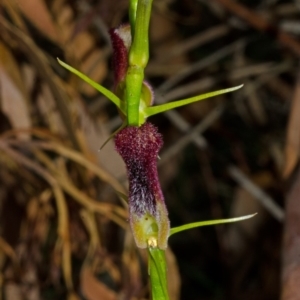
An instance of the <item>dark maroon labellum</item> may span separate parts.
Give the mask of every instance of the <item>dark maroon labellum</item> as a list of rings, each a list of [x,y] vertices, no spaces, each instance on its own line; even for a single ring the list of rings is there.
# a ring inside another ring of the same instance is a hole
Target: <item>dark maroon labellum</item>
[[[167,211],[165,207],[164,200],[158,177],[157,166],[157,161],[158,153],[163,144],[162,136],[158,132],[156,127],[150,123],[146,123],[139,127],[127,127],[121,130],[116,136],[115,143],[117,152],[121,155],[126,165],[128,174],[129,184],[129,208],[131,224],[132,228],[147,214],[151,215],[156,221],[158,228],[158,240],[165,240],[161,244],[162,249],[166,247],[167,238],[169,227],[169,223],[167,217]],[[163,235],[165,237],[159,237]]]

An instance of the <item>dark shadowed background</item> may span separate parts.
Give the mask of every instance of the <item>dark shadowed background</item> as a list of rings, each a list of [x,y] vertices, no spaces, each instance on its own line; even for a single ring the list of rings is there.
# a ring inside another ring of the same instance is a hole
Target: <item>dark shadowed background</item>
[[[281,289],[285,290],[282,299],[300,299],[300,291],[292,298],[286,297],[296,286],[281,284],[281,269],[288,278],[289,270],[286,265],[299,263],[291,253],[299,253],[292,240],[282,247],[282,236],[299,237],[299,226],[284,227],[284,220],[297,220],[298,201],[285,213],[284,202],[297,171],[300,142],[300,81],[299,77],[300,33],[300,1],[266,0],[256,1],[244,0],[154,0],[151,24],[151,56],[145,77],[153,87],[157,103],[181,99],[211,91],[244,84],[241,90],[150,118],[164,136],[164,145],[158,162],[160,177],[172,226],[203,220],[225,218],[258,213],[253,219],[239,223],[194,229],[171,237],[168,254],[169,287],[172,300],[273,300],[280,298]],[[121,123],[117,110],[106,98],[61,67],[56,61],[57,57],[78,69],[109,89],[114,89],[111,62],[111,46],[107,30],[127,21],[128,0],[91,0],[4,0],[0,4],[0,296],[3,300],[76,299],[96,300],[135,299],[149,299],[146,252],[136,249],[128,227],[126,202],[116,191],[126,194],[126,180],[124,164],[115,151],[112,139],[99,153],[100,147]]]

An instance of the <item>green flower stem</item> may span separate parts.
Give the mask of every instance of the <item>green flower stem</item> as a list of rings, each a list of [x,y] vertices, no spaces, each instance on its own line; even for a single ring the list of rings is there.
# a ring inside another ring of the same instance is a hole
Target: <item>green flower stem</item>
[[[144,69],[140,67],[136,66],[129,66],[126,76],[125,83],[126,83],[125,94],[125,102],[127,105],[127,122],[129,126],[137,126],[141,125],[139,119],[139,109],[142,85],[144,77]]]
[[[134,27],[133,41],[129,53],[129,65],[125,81],[126,88],[125,89],[125,102],[127,105],[127,118],[129,126],[139,126],[144,122],[139,120],[139,112],[141,96],[142,85],[144,78],[144,69],[148,63],[149,55],[149,43],[148,34],[152,3],[152,0],[139,0],[137,4],[136,15]],[[132,6],[130,10],[132,15],[131,18],[134,19],[134,2],[132,2]]]
[[[149,56],[149,40],[148,35],[150,18],[152,5],[152,0],[139,0],[137,6],[136,19],[135,24],[135,28],[133,37],[133,41],[130,49],[129,56],[129,65],[134,66],[138,66],[142,68],[145,68],[148,62]]]
[[[129,18],[131,26],[131,35],[134,36],[135,28],[136,15],[138,0],[130,0],[129,9]]]
[[[165,255],[165,251],[157,248],[148,247],[149,263],[149,272],[151,287],[152,300],[169,300],[169,297],[167,287],[167,268]]]

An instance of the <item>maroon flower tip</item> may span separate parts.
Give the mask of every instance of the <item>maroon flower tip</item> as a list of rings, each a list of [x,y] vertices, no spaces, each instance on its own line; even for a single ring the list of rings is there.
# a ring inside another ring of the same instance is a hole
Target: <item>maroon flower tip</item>
[[[131,44],[131,40],[130,25],[122,25],[116,29],[112,29],[109,31],[112,43],[113,51],[113,63],[112,61],[114,71],[114,75],[115,85],[118,85],[125,77],[128,65],[128,52]]]

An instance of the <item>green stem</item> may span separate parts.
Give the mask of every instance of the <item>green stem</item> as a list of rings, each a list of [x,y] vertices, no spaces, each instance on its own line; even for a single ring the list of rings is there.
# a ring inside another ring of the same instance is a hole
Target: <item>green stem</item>
[[[149,259],[149,273],[151,286],[152,300],[169,300],[169,298],[167,286],[167,268],[166,264],[165,251],[157,248],[153,248],[149,247],[148,249]]]
[[[144,69],[148,63],[149,55],[149,45],[148,34],[151,11],[152,4],[152,0],[139,0],[137,4],[135,24],[133,40],[129,53],[129,65],[125,81],[126,85],[125,94],[125,102],[127,105],[127,118],[129,126],[141,126],[139,118],[139,110],[141,95],[142,84],[144,79]],[[132,15],[134,13],[134,7],[130,9]],[[134,19],[133,15],[130,19]],[[133,7],[135,2],[132,2]]]
[[[149,36],[148,32],[152,5],[152,0],[139,0],[137,5],[137,9],[135,27],[133,39],[129,54],[129,65],[136,65],[145,68],[148,62],[149,56]]]
[[[138,0],[130,0],[129,11],[129,18],[131,26],[131,35],[134,36],[135,28],[136,15]]]

